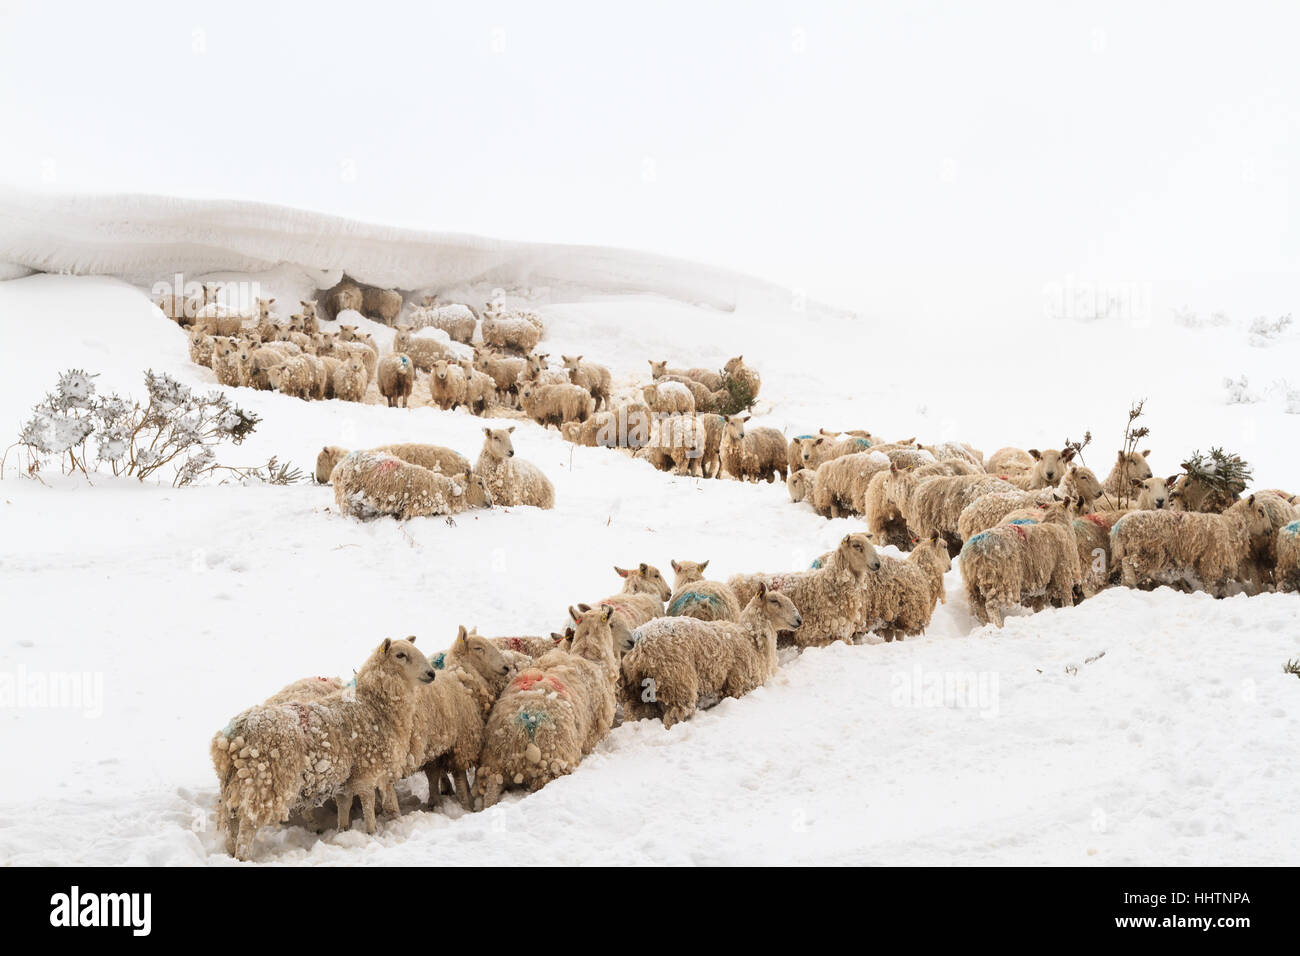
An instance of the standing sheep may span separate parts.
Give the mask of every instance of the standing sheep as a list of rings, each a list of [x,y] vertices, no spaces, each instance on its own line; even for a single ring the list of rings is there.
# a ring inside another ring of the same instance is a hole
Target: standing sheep
[[[386,399],[388,407],[409,407],[409,399],[415,382],[415,365],[406,353],[392,353],[379,360],[377,368],[378,385],[381,396]]]
[[[736,480],[763,480],[772,482],[777,474],[783,482],[787,475],[786,447],[784,437],[774,429],[765,427],[746,429],[745,424],[751,417],[734,415],[726,418],[720,449],[721,465]]]
[[[349,310],[359,312],[363,310],[363,292],[355,283],[348,279],[343,279],[323,295],[322,306],[324,317],[331,321],[335,320],[341,312]]]
[[[461,366],[450,361],[438,360],[433,366],[429,380],[431,400],[443,410],[454,410],[467,401],[467,382],[465,373]]]
[[[339,400],[363,402],[369,379],[362,355],[355,351],[343,358],[340,365],[334,370],[331,383],[334,396]]]
[[[410,326],[398,326],[392,347],[394,352],[407,353],[420,371],[431,371],[438,361],[457,362],[461,356],[436,338],[412,335]]]
[[[704,572],[710,562],[674,561],[670,562],[675,573],[674,588],[669,598],[666,610],[667,616],[685,616],[704,621],[738,621],[741,610],[739,604],[730,587],[722,582],[704,580]]]
[[[814,510],[824,517],[833,518],[864,513],[866,493],[872,477],[878,473],[889,470],[891,462],[887,455],[876,451],[868,451],[833,457],[825,461],[816,469],[808,498]]]
[[[1300,592],[1300,520],[1291,522],[1280,529],[1276,536],[1275,546],[1277,555],[1276,578],[1277,590],[1285,592]]]
[[[544,509],[553,508],[555,501],[554,488],[549,480],[535,464],[516,458],[510,436],[516,426],[503,429],[484,428],[485,441],[473,473],[484,478],[497,506],[531,505]]]
[[[523,357],[503,355],[480,349],[474,360],[475,368],[491,376],[502,401],[511,405],[516,404],[519,387],[518,382],[528,363]]]
[[[471,473],[449,476],[408,463],[394,456],[376,452],[350,452],[335,468],[330,475],[336,503],[341,513],[365,520],[386,514],[402,519],[424,516],[457,514],[473,507],[491,508],[494,500],[485,479]]]
[[[703,699],[721,697],[740,698],[764,683],[777,671],[777,636],[780,631],[799,633],[804,619],[789,596],[759,583],[754,595],[735,621],[706,621],[691,617],[660,617],[638,629],[638,640],[621,664],[619,695],[627,720],[661,716],[665,730],[693,716]]]
[[[611,389],[611,375],[606,367],[591,363],[582,363],[582,355],[573,356],[561,355],[562,361],[572,383],[587,390],[595,402],[595,409],[608,408]]]
[[[672,593],[658,568],[643,562],[638,567],[630,569],[613,568],[624,581],[624,587],[619,594],[594,602],[596,606],[608,605],[614,609],[610,622],[615,652],[619,657],[631,647],[633,631],[642,624],[665,613],[664,602],[670,598]],[[577,605],[578,612],[586,613],[593,606],[585,603]]]
[[[554,426],[559,430],[565,422],[585,422],[594,410],[594,403],[589,393],[584,389],[572,384],[542,385],[527,384],[520,391],[520,406],[529,417],[544,427]]]
[[[677,381],[662,381],[643,387],[642,391],[646,404],[656,413],[660,415],[683,414],[694,414],[696,407],[694,396],[688,387]]]
[[[914,548],[904,561],[880,554],[881,567],[864,590],[859,630],[863,632],[873,631],[882,634],[887,642],[896,638],[923,633],[929,624],[937,604],[947,602],[943,576],[952,568],[946,543],[937,531]]]
[[[1139,452],[1135,451],[1127,453],[1121,450],[1117,454],[1116,462],[1102,484],[1102,489],[1106,497],[1106,507],[1117,508],[1120,492],[1129,488],[1133,480],[1144,481],[1152,476],[1153,472],[1147,460],[1150,453],[1150,449]]]
[[[395,290],[372,287],[368,287],[363,290],[361,311],[366,317],[389,326],[393,325],[403,306],[403,299],[401,294]]]

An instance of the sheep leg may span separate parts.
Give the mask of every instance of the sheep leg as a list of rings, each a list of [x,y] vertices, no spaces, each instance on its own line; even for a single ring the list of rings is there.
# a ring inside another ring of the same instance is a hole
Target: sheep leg
[[[452,772],[457,797],[461,805],[466,811],[472,808],[467,772],[464,768]]]
[[[371,785],[363,788],[360,793],[366,833],[372,835],[377,831],[377,823],[375,813],[375,788]]]
[[[225,842],[228,855],[232,856],[236,856],[237,852],[237,841],[239,826],[239,819],[237,814],[229,812],[219,808],[219,812],[224,815]]]
[[[396,817],[400,816],[400,809],[395,787],[391,780],[385,783],[381,791],[381,806],[386,816],[392,817]]]
[[[258,829],[249,819],[242,817],[232,825],[238,828],[238,836],[236,840],[234,854],[235,858],[241,861],[247,861],[251,859],[252,846]]]
[[[476,782],[481,775],[485,780],[481,809],[486,810],[498,803],[501,797],[503,782],[501,774],[497,773],[482,774],[481,770],[476,772]]]
[[[353,793],[349,788],[345,788],[336,796],[337,816],[337,829],[341,832],[348,830],[350,826],[351,809],[353,800]]]
[[[428,796],[427,805],[429,809],[436,810],[441,802],[440,798],[442,793],[443,776],[440,770],[432,765],[428,765],[424,769],[428,786]]]

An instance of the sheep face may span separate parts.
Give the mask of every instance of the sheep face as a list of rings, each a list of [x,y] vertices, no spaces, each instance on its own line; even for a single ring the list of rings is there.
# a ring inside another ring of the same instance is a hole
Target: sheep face
[[[214,359],[227,357],[233,354],[236,349],[236,344],[235,340],[227,337],[218,336],[213,338],[213,353]]]
[[[808,497],[811,492],[811,486],[812,472],[808,469],[799,469],[790,475],[787,484],[793,502],[801,501]]]
[[[606,603],[582,613],[570,607],[570,613],[575,623],[574,634],[569,652],[595,662],[604,662],[612,673],[618,669],[614,649],[614,641],[610,623],[614,613],[614,608]]]
[[[667,360],[663,361],[649,361],[652,375],[652,379],[657,379],[663,376],[667,373]]]
[[[671,565],[675,575],[674,587],[681,587],[687,584],[703,580],[705,571],[709,561],[702,562],[682,561],[671,560]]]
[[[661,600],[666,601],[671,597],[671,590],[658,569],[643,562],[637,568],[627,569],[615,568],[616,573],[625,580],[625,591],[629,593],[643,593],[656,594]]]
[[[1037,449],[1029,449],[1028,453],[1036,461],[1032,473],[1034,478],[1033,487],[1049,487],[1058,483],[1064,474],[1066,467],[1075,455],[1074,449],[1068,449],[1063,452],[1051,449],[1041,452]]]
[[[347,450],[337,446],[327,446],[322,448],[317,458],[315,476],[318,483],[323,484],[329,484],[331,473],[340,460],[348,454]]]
[[[882,565],[880,558],[866,533],[856,533],[844,536],[837,549],[841,565],[850,569],[855,577],[862,577],[865,573],[879,571]]]
[[[563,355],[561,356],[564,367],[572,371],[575,370],[579,370],[582,357],[582,355],[572,356]]]
[[[756,603],[774,631],[796,631],[802,626],[802,615],[788,596],[779,591],[768,589],[764,583],[760,583],[758,590],[751,602],[751,606]]]
[[[448,362],[441,360],[434,363],[433,374],[440,382],[445,381],[447,377],[449,368]]]
[[[1139,452],[1135,451],[1126,454],[1122,451],[1117,454],[1117,461],[1116,465],[1128,479],[1136,479],[1142,481],[1152,477],[1153,473],[1147,461],[1147,457],[1150,453],[1149,449]]]
[[[731,375],[743,367],[743,356],[737,356],[727,361],[724,367],[723,372]]]
[[[1101,497],[1103,490],[1100,482],[1092,470],[1082,466],[1075,465],[1071,467],[1067,473],[1075,493],[1087,503]]]
[[[423,653],[415,647],[413,637],[405,640],[385,639],[376,652],[382,659],[379,666],[389,673],[403,677],[411,684],[422,683],[433,683],[436,673]]]
[[[514,667],[492,641],[477,634],[475,629],[467,629],[462,625],[459,629],[454,649],[460,662],[474,670],[486,680],[490,681],[497,677],[509,674]]]
[[[339,335],[340,341],[352,341],[356,339],[356,331],[358,327],[355,325],[339,325]]]
[[[727,418],[724,428],[724,437],[734,441],[739,441],[743,439],[745,433],[744,428],[745,422],[749,421],[749,416],[742,416],[734,415]]]
[[[494,502],[485,477],[467,471],[461,478],[467,503],[472,507],[491,508]]]
[[[300,305],[302,308],[304,317],[309,320],[313,320],[317,318],[317,306],[316,301],[300,300]]]
[[[257,302],[258,306],[258,314],[259,320],[269,320],[271,313],[271,306],[275,303],[275,298],[258,298]]]
[[[1160,477],[1151,477],[1144,480],[1132,479],[1131,483],[1132,491],[1135,497],[1135,507],[1139,510],[1163,510],[1171,504],[1169,486],[1172,482]]]
[[[513,457],[515,453],[513,447],[510,435],[514,430],[514,426],[502,429],[484,428],[485,440],[483,452],[496,459],[505,459]]]
[[[1274,530],[1267,511],[1256,495],[1252,495],[1247,499],[1236,503],[1229,508],[1227,514],[1238,509],[1245,512],[1247,519],[1247,529],[1251,539],[1257,541],[1269,538],[1273,535]]]

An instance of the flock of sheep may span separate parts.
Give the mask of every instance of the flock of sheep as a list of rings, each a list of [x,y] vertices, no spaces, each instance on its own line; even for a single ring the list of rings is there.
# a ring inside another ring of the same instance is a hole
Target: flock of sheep
[[[491,303],[479,321],[468,308],[425,304],[407,317],[446,334],[423,339],[400,327],[393,352],[380,358],[372,340],[351,328],[345,340],[315,329],[315,302],[281,326],[263,301],[255,322],[213,323],[211,303],[198,307],[190,338],[228,339],[214,348],[213,369],[240,368],[243,381],[296,393],[301,356],[333,369],[335,395],[368,368],[389,404],[405,404],[417,368],[467,386],[475,372],[492,381],[491,403],[518,401],[528,416],[581,444],[613,447],[682,474],[786,482],[791,497],[827,517],[862,516],[868,531],[850,533],[807,569],[706,579],[707,562],[673,561],[674,587],[649,563],[616,570],[624,583],[619,593],[568,608],[572,625],[562,634],[486,638],[462,627],[450,649],[428,658],[409,640],[384,640],[351,680],[306,677],[240,714],[212,739],[211,752],[221,787],[218,816],[230,854],[249,860],[258,829],[294,819],[321,829],[320,809],[332,801],[338,827],[346,830],[358,798],[368,833],[374,832],[376,795],[387,813],[397,813],[396,782],[416,772],[427,776],[431,807],[449,792],[467,809],[490,808],[509,787],[533,790],[574,769],[619,720],[658,718],[669,728],[720,697],[742,697],[775,673],[779,642],[803,647],[922,634],[945,595],[944,579],[957,555],[973,614],[1000,627],[1009,608],[1068,607],[1112,586],[1200,588],[1216,595],[1300,589],[1300,497],[1272,489],[1220,504],[1188,475],[1154,478],[1146,452],[1121,451],[1104,481],[1082,463],[1077,445],[1048,450],[1004,448],[987,457],[968,444],[884,440],[864,429],[787,437],[772,428],[746,428],[748,416],[714,412],[736,393],[757,396],[759,377],[737,357],[719,372],[651,363],[652,382],[635,398],[615,405],[608,370],[566,356],[564,369],[548,369],[535,349],[544,331],[539,318]],[[476,462],[447,447],[410,443],[355,450],[327,446],[317,460],[317,481],[332,484],[339,512],[359,518],[424,516],[499,506],[554,507],[555,489],[539,467],[515,457],[510,428],[488,428]],[[345,282],[321,303],[326,316],[352,307],[391,324],[401,316],[403,297],[390,290],[366,290]],[[478,330],[485,346],[453,363],[436,352],[450,341],[469,348]],[[430,383],[431,394],[462,396],[458,385]],[[876,550],[886,544],[908,553],[901,560]],[[267,348],[289,361],[256,360]],[[235,359],[216,349],[252,347]],[[479,413],[491,405],[461,400]]]

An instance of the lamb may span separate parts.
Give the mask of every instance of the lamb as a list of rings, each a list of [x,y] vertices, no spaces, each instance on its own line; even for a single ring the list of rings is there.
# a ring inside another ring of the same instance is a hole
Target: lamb
[[[545,509],[554,508],[554,489],[548,478],[532,463],[516,458],[510,436],[516,426],[503,429],[484,428],[485,441],[473,473],[484,478],[495,503],[500,506],[530,505]]]
[[[733,477],[739,480],[763,480],[771,482],[777,474],[783,482],[787,475],[786,447],[784,437],[775,429],[763,427],[746,430],[745,424],[751,416],[730,416],[726,418],[720,449],[721,466]]]
[[[618,692],[626,720],[661,717],[665,730],[693,716],[703,700],[720,697],[740,698],[766,682],[777,671],[777,634],[782,631],[799,633],[804,619],[790,597],[759,582],[754,595],[736,620],[705,621],[692,617],[659,617],[638,629],[636,644],[622,661]]]
[[[335,320],[341,312],[349,310],[361,313],[364,307],[362,290],[351,280],[343,279],[324,294],[323,305],[324,315],[327,320]]]
[[[1256,542],[1273,532],[1264,503],[1253,495],[1234,504],[1221,514],[1191,512],[1141,511],[1127,513],[1116,522],[1111,532],[1112,570],[1118,572],[1123,586],[1147,589],[1163,584],[1189,589],[1203,589],[1217,597],[1241,591],[1252,549]]]
[[[535,421],[545,427],[553,425],[558,429],[566,422],[572,421],[583,422],[594,412],[594,402],[587,390],[571,384],[555,385],[528,385],[523,386],[519,396],[521,408]]]
[[[793,636],[799,646],[823,646],[838,640],[850,642],[858,630],[865,588],[870,586],[867,576],[879,571],[882,563],[867,534],[855,533],[845,536],[830,557],[820,568],[783,574],[744,574],[732,576],[727,583],[742,606],[747,605],[762,585],[788,595],[802,614],[804,624]]]
[[[462,359],[459,363],[466,381],[466,404],[474,414],[480,415],[497,402],[495,381],[490,375],[475,368],[472,359]]]
[[[861,632],[873,631],[882,634],[887,642],[897,637],[912,636],[925,632],[937,604],[947,602],[943,576],[951,569],[951,561],[945,541],[939,532],[933,532],[926,540],[917,544],[904,561],[880,554],[881,567],[864,590],[858,627]]]
[[[543,331],[540,319],[534,312],[485,310],[481,324],[482,337],[485,344],[513,352],[526,355],[534,350],[541,339]]]
[[[388,407],[409,407],[409,399],[415,382],[415,365],[406,353],[395,352],[386,356],[379,361],[377,368],[378,387],[381,395],[386,399]]]
[[[606,367],[591,363],[582,363],[582,355],[573,356],[561,355],[562,361],[572,383],[587,390],[595,401],[595,409],[608,408],[611,389],[611,375]]]
[[[517,401],[519,377],[528,364],[523,357],[502,355],[480,350],[474,360],[475,368],[492,377],[495,387],[503,400],[513,404]]]
[[[615,610],[607,605],[578,616],[571,648],[549,651],[511,681],[492,708],[485,731],[485,743],[475,775],[474,790],[484,811],[497,803],[504,788],[521,786],[535,792],[552,779],[570,773],[609,731],[615,714],[614,686],[618,673],[609,621]]]
[[[800,502],[810,497],[815,487],[815,476],[813,472],[807,469],[792,470],[787,479],[787,486],[792,502]]]
[[[393,351],[407,353],[420,371],[431,371],[436,363],[440,361],[454,362],[459,360],[459,356],[436,338],[412,336],[410,326],[398,326],[394,337]]]
[[[980,623],[1002,627],[1005,607],[1024,604],[1037,612],[1049,601],[1058,608],[1074,604],[1075,589],[1083,587],[1076,540],[1064,503],[1057,502],[1047,508],[1041,523],[1026,525],[1000,525],[977,534],[965,543],[961,551],[961,570],[971,608]]]
[[[1279,529],[1275,538],[1275,547],[1277,558],[1275,573],[1275,579],[1277,590],[1285,592],[1300,592],[1300,520],[1291,522]]]
[[[335,398],[346,401],[363,402],[369,381],[363,358],[359,353],[354,352],[342,359],[340,365],[333,371],[331,385]]]
[[[367,287],[362,291],[362,307],[360,311],[368,318],[392,326],[403,307],[403,299],[401,294],[395,290]]]
[[[367,833],[375,833],[374,795],[377,787],[390,794],[393,781],[405,772],[418,684],[431,683],[436,676],[427,659],[410,641],[385,639],[358,671],[355,687],[314,702],[295,702],[250,708],[237,716],[211,740],[210,752],[220,785],[217,823],[226,833],[226,850],[239,860],[250,860],[256,832],[262,827],[286,820],[295,809],[316,805],[333,796],[338,802],[338,829],[348,829],[353,796],[361,798]],[[384,809],[396,813],[395,803]]]
[[[467,772],[477,767],[483,744],[486,721],[493,705],[514,672],[513,664],[494,642],[461,626],[450,649],[443,655],[437,681],[418,689],[409,747],[413,768],[427,775],[430,807],[437,804],[443,775],[450,773],[458,800],[465,810],[472,809]]]
[[[747,392],[751,401],[757,398],[762,383],[758,372],[744,364],[742,356],[737,356],[727,361],[723,369],[723,387],[727,387],[730,382],[736,383],[743,391]]]
[[[630,569],[615,568],[616,573],[625,580],[624,587],[619,594],[594,602],[596,606],[608,606],[614,609],[610,624],[615,652],[620,656],[630,648],[632,641],[632,632],[642,624],[665,613],[664,602],[671,597],[672,592],[658,569],[643,562],[638,567]],[[585,603],[577,605],[578,612],[585,613],[593,606]]]
[[[832,518],[863,513],[866,494],[870,480],[874,475],[891,467],[890,459],[884,454],[870,451],[830,458],[815,470],[808,499],[814,510],[823,517]]]
[[[653,381],[658,381],[665,378],[675,380],[688,379],[699,383],[711,392],[716,392],[724,388],[724,375],[717,371],[703,368],[677,369],[668,369],[666,361],[657,361],[649,360]]]
[[[664,381],[659,383],[644,386],[642,390],[646,404],[656,413],[661,415],[678,414],[694,414],[696,410],[695,399],[689,388],[680,382]]]
[[[395,456],[377,452],[352,451],[340,461],[330,475],[336,503],[341,513],[365,520],[383,515],[390,515],[404,520],[413,517],[456,514],[473,507],[492,508],[493,496],[485,479],[471,473],[450,476],[408,463]]]
[[[703,574],[710,562],[674,561],[670,562],[675,573],[674,588],[668,600],[666,611],[667,616],[685,616],[704,621],[739,621],[741,609],[733,592],[725,583],[705,580]]]
[[[467,381],[464,371],[460,365],[444,360],[438,360],[433,366],[429,380],[431,400],[443,410],[453,410],[467,401]]]

